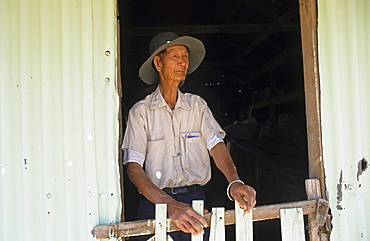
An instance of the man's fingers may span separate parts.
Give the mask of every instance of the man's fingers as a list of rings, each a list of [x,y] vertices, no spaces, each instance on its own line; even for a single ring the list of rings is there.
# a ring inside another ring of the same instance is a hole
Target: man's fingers
[[[190,220],[186,221],[183,221],[176,224],[182,231],[186,233],[190,233],[194,235],[204,234],[204,231],[202,227],[198,222],[193,219]]]
[[[205,227],[208,227],[208,223],[207,222],[204,218],[205,217],[203,217],[199,215],[199,216],[194,217],[197,222],[203,227],[201,228]],[[208,214],[208,209],[207,212]]]
[[[255,190],[251,187],[247,185],[238,185],[240,186],[235,186],[233,190],[232,195],[237,202],[238,202],[241,207],[245,209],[245,212],[249,212],[252,210],[256,203],[256,194]]]
[[[207,223],[205,219],[202,216],[198,215],[193,217],[188,221],[191,225],[196,231],[199,234],[203,234],[204,232],[203,227],[207,227]]]
[[[170,219],[184,232],[188,233],[192,233],[194,235],[200,234],[204,233],[203,227],[207,227],[208,225],[206,221],[203,217],[203,216],[199,214],[194,210],[187,204],[176,202],[174,206],[170,207],[168,210]]]

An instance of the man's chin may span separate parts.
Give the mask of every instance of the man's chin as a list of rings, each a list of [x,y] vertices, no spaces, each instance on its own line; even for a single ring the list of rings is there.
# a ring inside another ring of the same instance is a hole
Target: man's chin
[[[185,80],[186,78],[186,76],[178,76],[176,79],[180,82]]]

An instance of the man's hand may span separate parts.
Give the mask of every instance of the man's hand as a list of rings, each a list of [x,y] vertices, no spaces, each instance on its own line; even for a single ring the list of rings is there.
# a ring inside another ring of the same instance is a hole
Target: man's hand
[[[208,225],[205,219],[199,214],[194,210],[192,209],[190,205],[185,203],[179,202],[174,200],[173,202],[167,204],[167,209],[169,217],[173,223],[174,222],[183,232],[188,233],[190,233],[194,235],[204,234],[204,232],[203,227],[207,227]],[[205,213],[209,212],[205,210]]]
[[[183,232],[190,233],[196,235],[204,233],[203,227],[207,227],[207,222],[202,216],[192,209],[190,205],[177,201],[156,186],[152,182],[139,164],[134,162],[132,163],[128,163],[127,168],[128,175],[130,179],[142,194],[150,201],[154,203],[167,203],[167,210],[169,217]],[[205,210],[205,213],[209,212]]]
[[[250,212],[255,205],[256,203],[256,191],[251,186],[245,185],[239,182],[238,182],[231,184],[230,191],[230,195],[238,202],[241,207],[245,209],[245,212]]]
[[[225,176],[229,183],[235,180],[240,180],[239,176],[231,156],[226,146],[223,142],[220,142],[214,146],[210,151],[213,158],[218,168]],[[232,197],[239,203],[239,205],[245,209],[245,212],[250,212],[256,203],[256,191],[252,187],[243,184],[239,182],[236,182],[231,185],[229,192]]]

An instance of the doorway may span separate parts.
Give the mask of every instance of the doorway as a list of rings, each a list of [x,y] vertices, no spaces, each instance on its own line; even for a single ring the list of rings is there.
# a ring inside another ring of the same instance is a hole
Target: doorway
[[[256,188],[258,205],[307,199],[304,190],[304,182],[309,176],[304,80],[301,40],[299,1],[253,1],[249,0],[217,1],[145,1],[119,0],[121,65],[123,97],[122,102],[124,116],[133,104],[153,91],[155,87],[144,84],[138,76],[138,69],[148,56],[148,47],[150,40],[155,34],[166,31],[171,31],[180,35],[190,35],[203,41],[207,51],[205,59],[199,68],[188,77],[181,91],[198,94],[206,100],[218,121],[227,132],[227,142],[242,179]],[[205,187],[208,198],[208,206],[222,206],[233,208],[232,203],[227,200],[225,193],[227,182],[215,168],[212,179]],[[125,221],[134,220],[138,195],[136,190],[123,173],[124,181],[124,193]],[[268,221],[255,225],[255,240],[279,240],[279,223]]]

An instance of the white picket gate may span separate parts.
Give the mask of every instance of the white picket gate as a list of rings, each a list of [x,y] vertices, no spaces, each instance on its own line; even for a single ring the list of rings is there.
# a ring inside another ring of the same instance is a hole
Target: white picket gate
[[[210,241],[223,241],[226,239],[225,234],[225,225],[235,224],[235,241],[253,241],[253,222],[275,219],[280,219],[281,227],[281,236],[283,241],[301,241],[305,240],[305,227],[303,219],[303,215],[308,215],[308,222],[309,240],[314,241],[325,241],[329,240],[330,228],[329,202],[321,198],[319,181],[314,179],[306,180],[306,188],[308,200],[259,206],[254,207],[253,211],[244,215],[244,210],[235,202],[235,210],[226,210],[222,207],[216,208],[212,208],[212,212],[203,216],[210,225]],[[141,220],[108,224],[97,225],[92,229],[92,234],[96,239],[121,238],[135,237],[145,235],[154,235],[149,241],[171,241],[169,234],[170,232],[179,231],[179,229],[171,220],[167,218],[167,208],[165,204],[157,204],[156,209],[156,219],[148,220]],[[203,201],[193,201],[193,209],[203,215],[204,206]],[[192,241],[203,241],[203,236],[192,236]]]
[[[281,230],[282,236],[282,241],[305,241],[303,214],[302,208],[287,208],[283,209],[280,209]],[[235,216],[236,220],[235,225],[235,241],[253,241],[253,221],[252,212],[244,214],[244,209],[239,207],[239,206],[235,201]],[[168,226],[166,204],[156,204],[155,235],[147,241],[172,241],[171,237],[167,234]],[[210,241],[225,241],[225,231],[224,212],[225,210],[222,206],[217,208],[212,208],[210,235]],[[203,214],[203,201],[193,201],[193,207],[198,213]],[[192,241],[203,241],[203,235],[199,235],[197,236],[192,236]]]

